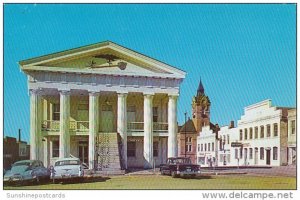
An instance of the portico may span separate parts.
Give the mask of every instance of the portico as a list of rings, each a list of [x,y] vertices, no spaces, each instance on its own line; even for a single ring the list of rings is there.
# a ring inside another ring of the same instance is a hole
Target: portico
[[[27,75],[30,94],[30,132],[31,158],[44,161],[45,165],[51,165],[58,158],[68,157],[72,155],[88,163],[90,169],[102,169],[107,165],[115,167],[119,164],[125,170],[131,165],[128,159],[136,159],[140,165],[131,167],[138,167],[151,168],[162,163],[167,157],[176,156],[177,152],[177,144],[176,140],[177,130],[177,101],[179,94],[179,86],[185,76],[185,72],[135,52],[111,42],[106,42],[73,50],[68,50],[65,54],[59,53],[32,59],[20,62],[21,68]],[[107,55],[113,55],[117,64],[106,62]],[[143,159],[139,157],[137,152],[140,142],[142,142]],[[98,62],[99,66],[87,66],[91,59],[91,63]],[[119,62],[126,63],[125,67],[120,68]],[[109,152],[109,157],[103,156],[105,151]]]

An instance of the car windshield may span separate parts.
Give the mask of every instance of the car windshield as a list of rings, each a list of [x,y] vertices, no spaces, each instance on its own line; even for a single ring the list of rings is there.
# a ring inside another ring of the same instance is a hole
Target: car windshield
[[[188,158],[172,158],[174,159],[169,159],[169,163],[172,164],[191,164],[191,160]]]
[[[17,162],[19,163],[15,163],[11,166],[13,167],[20,166],[30,166],[31,164],[31,162]]]
[[[79,160],[66,160],[62,161],[57,161],[55,164],[55,166],[59,166],[70,165],[79,165]]]
[[[30,162],[23,162],[19,163],[16,163],[12,165],[11,172],[14,173],[20,173],[24,172],[30,168],[31,164]]]

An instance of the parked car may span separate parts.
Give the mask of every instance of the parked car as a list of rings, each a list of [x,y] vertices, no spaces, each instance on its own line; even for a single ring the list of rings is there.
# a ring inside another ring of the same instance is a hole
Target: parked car
[[[40,180],[45,179],[49,179],[50,175],[50,171],[46,168],[44,166],[42,162],[38,160],[23,160],[21,161],[15,162],[12,166],[10,170],[7,170],[4,176],[4,182],[8,182],[35,181],[39,182]]]
[[[198,174],[200,174],[200,165],[194,164],[191,163],[191,159],[187,157],[172,157],[167,159],[167,163],[165,164],[160,165],[160,171],[162,175],[170,175],[175,178],[181,176],[189,176],[194,177]]]
[[[63,180],[61,179],[66,179],[79,178],[83,177],[84,173],[83,172],[83,167],[80,163],[80,159],[78,158],[61,158],[63,159],[58,159],[53,166],[50,167],[51,175],[51,179],[53,179],[53,182],[58,179]]]

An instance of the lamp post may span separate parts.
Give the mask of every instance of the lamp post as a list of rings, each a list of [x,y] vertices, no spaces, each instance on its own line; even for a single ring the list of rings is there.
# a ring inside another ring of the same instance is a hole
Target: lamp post
[[[186,122],[186,118],[187,112],[184,113],[185,117],[185,131],[184,129],[185,133],[185,158],[186,156],[187,149],[186,142],[186,124],[187,126]]]

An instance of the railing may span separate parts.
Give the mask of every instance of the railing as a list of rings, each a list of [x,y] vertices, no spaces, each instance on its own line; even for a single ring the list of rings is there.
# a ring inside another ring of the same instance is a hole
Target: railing
[[[144,130],[144,122],[128,122],[128,126],[127,128],[129,132],[143,132]]]
[[[60,129],[60,121],[52,120],[44,120],[42,124],[42,130],[47,131],[59,131]]]
[[[153,130],[156,132],[167,132],[168,130],[168,123],[162,122],[154,122],[153,125]]]
[[[143,132],[144,130],[144,122],[128,122],[128,126],[127,128],[129,132]],[[156,132],[167,132],[168,130],[168,123],[162,122],[154,122],[153,125],[153,131]]]
[[[70,128],[69,126],[70,131],[83,132],[85,132],[89,130],[89,122],[87,121],[70,121]],[[42,130],[45,131],[59,131],[60,129],[60,121],[54,120],[44,120],[42,124]]]

